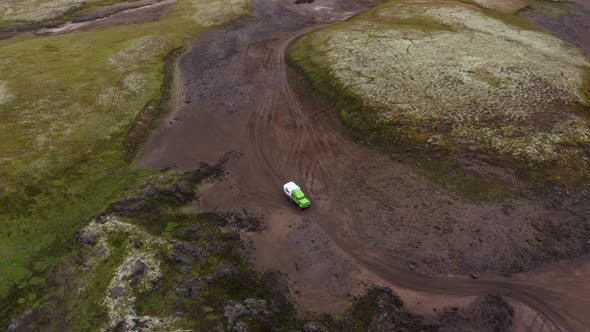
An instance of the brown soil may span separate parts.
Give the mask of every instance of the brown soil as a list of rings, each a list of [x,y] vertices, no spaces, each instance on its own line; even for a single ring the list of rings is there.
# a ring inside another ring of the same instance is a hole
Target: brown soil
[[[576,46],[586,54],[590,56],[590,1],[586,0],[563,1],[554,1],[550,2],[541,0],[527,0],[529,6],[524,10],[520,12],[520,16],[540,27],[553,33],[562,39]]]
[[[554,288],[534,278],[535,272],[512,278],[491,276],[500,273],[528,270],[543,261],[577,255],[588,250],[585,237],[587,201],[564,204],[557,200],[540,199],[526,192],[520,199],[502,203],[472,203],[436,190],[429,182],[409,167],[382,153],[356,143],[348,137],[334,109],[316,100],[304,89],[294,89],[288,82],[284,53],[289,43],[302,34],[321,27],[322,22],[344,19],[371,4],[351,1],[319,0],[311,4],[278,3],[254,0],[253,16],[230,27],[207,33],[198,39],[179,63],[181,87],[173,104],[173,111],[163,120],[160,130],[147,143],[138,164],[155,168],[192,169],[202,161],[214,163],[228,151],[238,151],[242,156],[228,161],[225,179],[202,187],[200,200],[192,207],[199,211],[219,212],[247,210],[264,216],[267,228],[261,232],[248,235],[251,260],[263,269],[280,271],[288,275],[293,298],[301,309],[333,313],[342,311],[352,295],[358,295],[370,284],[394,287],[412,312],[433,315],[433,311],[450,305],[469,307],[478,296],[497,293],[518,305],[514,318],[515,326],[536,330],[584,330],[590,323],[583,311],[590,306],[590,290],[585,288],[589,274],[567,274],[560,266],[547,268],[560,275],[556,280],[578,286],[579,292],[570,292],[568,288]],[[281,185],[290,180],[300,183],[314,205],[308,210],[299,212],[282,196]],[[432,276],[427,274],[468,274],[482,271],[486,277]]]

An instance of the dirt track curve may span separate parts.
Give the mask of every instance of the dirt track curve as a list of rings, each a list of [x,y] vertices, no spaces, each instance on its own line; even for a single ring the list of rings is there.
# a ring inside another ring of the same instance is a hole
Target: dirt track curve
[[[497,294],[507,297],[516,306],[515,329],[535,331],[585,331],[589,328],[590,289],[586,281],[590,272],[588,259],[556,264],[546,269],[505,278],[433,277],[418,273],[395,260],[394,255],[373,244],[363,225],[383,217],[380,211],[389,209],[387,200],[440,200],[441,194],[432,191],[408,167],[394,161],[388,156],[353,142],[346,134],[334,111],[289,85],[285,61],[285,48],[297,37],[330,22],[344,19],[371,5],[367,3],[325,0],[300,7],[291,4],[260,0],[254,0],[253,18],[246,19],[230,27],[208,33],[198,39],[191,50],[179,62],[176,85],[179,91],[172,111],[163,122],[159,131],[147,143],[138,163],[147,167],[187,169],[195,167],[200,161],[215,162],[230,151],[226,180],[206,185],[195,209],[207,211],[239,211],[243,209],[264,215],[268,229],[249,237],[252,260],[263,269],[278,270],[288,275],[294,299],[303,310],[338,312],[345,306],[351,294],[358,294],[368,282],[391,286],[401,294],[410,310],[423,314],[432,313],[433,308],[453,304],[465,304],[478,295]],[[287,203],[281,192],[281,185],[290,180],[300,183],[313,200],[313,208],[300,213]],[[387,188],[392,178],[396,187]]]

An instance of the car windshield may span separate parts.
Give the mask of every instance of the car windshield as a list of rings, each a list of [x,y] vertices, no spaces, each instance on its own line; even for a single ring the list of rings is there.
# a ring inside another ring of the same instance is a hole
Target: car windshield
[[[300,200],[304,198],[305,198],[305,196],[302,191],[298,190],[294,191],[293,193],[296,199]]]

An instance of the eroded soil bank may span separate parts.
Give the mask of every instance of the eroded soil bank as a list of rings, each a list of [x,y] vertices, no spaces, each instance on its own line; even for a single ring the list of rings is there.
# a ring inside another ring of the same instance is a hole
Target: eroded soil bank
[[[369,283],[392,287],[401,295],[410,310],[430,317],[437,316],[433,310],[449,305],[466,307],[479,296],[496,293],[513,301],[516,308],[514,326],[520,329],[541,330],[584,330],[590,323],[583,312],[588,306],[587,274],[582,273],[589,261],[566,263],[571,272],[559,265],[543,275],[579,287],[577,292],[549,285],[548,279],[538,282],[534,271],[510,278],[491,276],[499,273],[527,270],[543,261],[578,254],[586,250],[577,238],[556,238],[531,244],[525,240],[532,234],[544,235],[548,222],[559,219],[566,227],[581,224],[583,206],[574,209],[526,195],[509,203],[470,203],[439,191],[410,167],[395,161],[389,156],[358,144],[348,137],[334,109],[315,99],[302,88],[293,88],[288,81],[284,51],[292,40],[330,21],[344,19],[370,5],[353,2],[323,0],[301,6],[260,0],[254,2],[253,17],[230,27],[208,33],[198,39],[179,64],[179,89],[174,110],[163,122],[161,129],[148,141],[139,164],[155,168],[190,169],[202,161],[213,162],[229,151],[236,151],[228,162],[226,180],[202,187],[201,199],[193,205],[193,210],[217,212],[246,210],[264,216],[267,229],[250,237],[250,257],[260,268],[287,273],[293,298],[302,310],[336,313],[342,311],[352,295],[361,294]],[[302,185],[313,200],[313,208],[300,213],[287,203],[281,193],[281,185],[291,179]],[[474,272],[488,273],[490,277],[430,277],[423,273],[470,274]]]

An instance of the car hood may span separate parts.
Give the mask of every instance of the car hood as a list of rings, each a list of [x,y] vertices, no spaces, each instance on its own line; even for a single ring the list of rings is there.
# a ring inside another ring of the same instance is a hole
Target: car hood
[[[309,206],[312,203],[306,198],[304,198],[298,201],[298,202],[300,206],[305,207]]]

